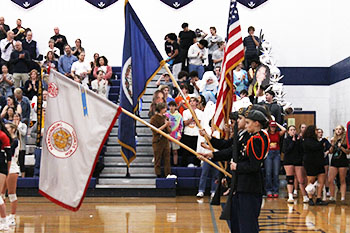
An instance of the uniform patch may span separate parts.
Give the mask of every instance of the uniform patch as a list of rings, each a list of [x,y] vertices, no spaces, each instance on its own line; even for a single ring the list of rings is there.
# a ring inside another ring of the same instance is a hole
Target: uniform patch
[[[77,149],[78,145],[78,143],[76,133],[73,127],[67,123],[62,121],[57,121],[50,126],[47,131],[46,140],[46,144],[49,151],[52,155],[58,158],[62,158],[63,159],[68,158],[74,154]]]

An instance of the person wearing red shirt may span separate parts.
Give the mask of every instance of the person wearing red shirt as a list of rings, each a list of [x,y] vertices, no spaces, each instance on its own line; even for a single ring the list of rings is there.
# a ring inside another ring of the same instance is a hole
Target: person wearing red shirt
[[[178,109],[179,113],[182,115],[183,115],[183,111],[187,109],[187,107],[183,98],[180,93],[179,94],[175,99],[176,104],[179,106]],[[187,84],[182,84],[180,87],[182,92],[183,92],[186,97],[187,101],[191,100],[190,99],[190,97],[188,95],[188,88]]]
[[[270,121],[269,128],[268,132],[270,140],[270,144],[269,151],[268,155],[264,162],[266,177],[266,190],[268,199],[273,197],[277,199],[279,191],[279,182],[280,160],[281,162],[280,153],[280,138],[286,133],[286,128],[274,121]],[[277,126],[281,130],[277,132]]]

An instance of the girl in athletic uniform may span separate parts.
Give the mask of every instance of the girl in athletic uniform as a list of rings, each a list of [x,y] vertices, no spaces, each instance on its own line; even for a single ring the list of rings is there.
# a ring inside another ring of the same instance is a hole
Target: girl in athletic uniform
[[[4,197],[6,192],[6,188],[8,190],[8,194],[9,200],[11,204],[11,213],[7,219],[8,225],[11,226],[16,226],[15,217],[17,206],[17,198],[16,193],[17,181],[20,170],[18,163],[18,159],[20,146],[20,141],[18,138],[18,133],[16,124],[12,123],[6,123],[6,128],[10,134],[12,139],[11,148],[11,152],[12,156],[11,163],[6,181],[6,187],[5,185],[2,191],[2,196]],[[17,115],[17,119],[18,121],[18,117]]]
[[[324,148],[324,160],[325,164],[324,164],[326,180],[325,185],[326,193],[326,197],[330,197],[329,186],[328,178],[329,170],[329,162],[330,164],[329,157],[329,152],[331,145],[327,138],[324,138],[323,135],[323,130],[320,128],[318,128],[317,131],[317,135],[318,139],[322,144]]]
[[[335,195],[335,189],[334,180],[337,174],[339,173],[340,182],[341,186],[340,190],[341,194],[341,202],[343,203],[345,202],[346,186],[346,177],[348,166],[347,154],[349,154],[350,150],[347,146],[346,139],[346,134],[344,126],[338,125],[335,129],[334,136],[331,142],[330,154],[334,154],[332,156],[329,172],[329,179],[330,195],[331,195],[330,199],[330,203],[335,203],[336,198]]]
[[[287,136],[284,140],[283,145],[284,159],[283,163],[286,174],[287,183],[288,197],[288,202],[293,204],[294,200],[293,195],[294,181],[296,176],[299,186],[300,190],[303,196],[303,202],[308,204],[309,199],[306,193],[305,188],[306,179],[304,177],[303,172],[304,174],[303,159],[303,155],[301,151],[301,140],[296,134],[296,126],[292,125],[288,127]]]
[[[302,142],[304,154],[303,163],[304,161],[304,167],[306,171],[308,181],[308,185],[315,183],[316,177],[318,182],[317,191],[317,195],[316,204],[313,200],[313,193],[308,192],[309,198],[309,205],[327,205],[327,203],[322,200],[322,192],[326,177],[325,178],[324,159],[324,148],[321,142],[318,141],[316,133],[316,125],[311,125],[307,127],[303,136],[305,140]]]
[[[6,177],[8,173],[8,171],[10,167],[12,155],[11,152],[11,137],[4,124],[0,121],[0,142],[1,146],[0,157],[0,187],[4,187],[6,181]],[[0,217],[1,215],[0,224],[0,230],[8,230],[9,228],[8,224],[6,220],[6,207],[3,199],[1,197],[0,199]]]

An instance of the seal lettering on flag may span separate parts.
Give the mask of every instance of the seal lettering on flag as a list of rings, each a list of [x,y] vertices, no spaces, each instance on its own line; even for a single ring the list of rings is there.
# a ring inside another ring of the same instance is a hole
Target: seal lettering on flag
[[[64,158],[62,159],[68,158],[73,155],[76,150],[77,150],[78,144],[76,133],[73,127],[67,123],[62,121],[59,121],[55,122],[48,128],[46,137],[46,141],[47,147],[50,153],[54,156],[58,158]]]
[[[133,95],[132,78],[132,71],[131,56],[125,63],[124,67],[123,65],[122,76],[122,83],[125,95],[130,103],[131,104],[133,104],[133,100],[132,99]]]
[[[48,93],[49,97],[53,98],[57,97],[58,93],[58,87],[56,83],[51,82],[50,84],[49,82],[48,89]]]

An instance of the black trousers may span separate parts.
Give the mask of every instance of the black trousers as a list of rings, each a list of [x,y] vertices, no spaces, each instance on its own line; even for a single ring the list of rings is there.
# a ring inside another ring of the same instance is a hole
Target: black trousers
[[[258,218],[260,213],[262,201],[262,195],[249,193],[237,193],[232,197],[231,220],[231,233],[259,233],[259,227]]]
[[[201,165],[200,164],[200,161],[195,155],[188,151],[182,148],[181,148],[182,150],[180,152],[182,156],[182,161],[181,165],[184,167],[191,163],[197,166]],[[181,137],[181,142],[191,148],[192,148],[195,152],[197,148],[197,144],[198,136],[190,136],[183,134],[182,139]]]
[[[25,172],[25,155],[26,151],[24,150],[20,150],[19,153],[19,158],[18,158],[20,169],[21,172]]]

